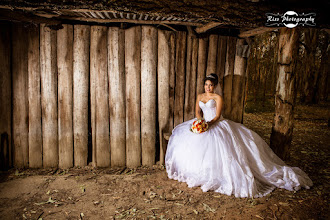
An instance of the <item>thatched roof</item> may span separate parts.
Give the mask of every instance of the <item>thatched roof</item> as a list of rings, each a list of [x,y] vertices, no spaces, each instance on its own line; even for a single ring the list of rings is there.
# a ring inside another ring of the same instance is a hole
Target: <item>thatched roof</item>
[[[39,23],[44,22],[56,24],[71,21],[78,21],[102,23],[119,22],[138,23],[140,22],[156,24],[160,23],[170,25],[183,25],[200,27],[210,25],[205,29],[218,28],[226,28],[246,30],[265,26],[266,20],[266,13],[284,13],[289,10],[293,10],[299,13],[305,13],[316,12],[316,27],[325,28],[329,28],[328,20],[328,15],[329,1],[316,0],[312,1],[306,1],[292,0],[286,1],[282,0],[278,1],[264,0],[266,1],[254,0],[183,0],[179,1],[169,0],[98,0],[94,1],[82,0],[49,0],[45,1],[31,0],[0,0],[0,20],[12,20],[25,21]]]

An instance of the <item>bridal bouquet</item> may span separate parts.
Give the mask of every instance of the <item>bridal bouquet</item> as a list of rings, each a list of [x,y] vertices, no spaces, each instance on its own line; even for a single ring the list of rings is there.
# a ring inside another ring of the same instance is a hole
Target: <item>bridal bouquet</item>
[[[207,131],[208,127],[208,125],[204,119],[201,119],[194,121],[190,130],[195,133],[202,133],[206,131]]]

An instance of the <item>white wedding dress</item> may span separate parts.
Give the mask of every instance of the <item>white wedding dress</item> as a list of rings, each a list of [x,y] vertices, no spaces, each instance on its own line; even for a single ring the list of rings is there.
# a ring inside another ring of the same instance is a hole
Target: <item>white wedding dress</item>
[[[195,119],[187,121],[175,127],[169,140],[165,161],[166,168],[169,178],[188,183],[189,187],[201,186],[202,191],[213,190],[220,193],[237,197],[262,197],[269,193],[276,187],[286,189],[291,191],[300,189],[302,187],[309,188],[313,184],[310,178],[300,169],[296,167],[289,167],[276,155],[262,138],[257,134],[243,125],[224,118],[222,117],[205,132],[200,134],[196,134],[190,131],[190,127]],[[211,99],[207,103],[199,102],[201,108],[206,121],[212,120],[216,115],[216,104],[215,100]]]

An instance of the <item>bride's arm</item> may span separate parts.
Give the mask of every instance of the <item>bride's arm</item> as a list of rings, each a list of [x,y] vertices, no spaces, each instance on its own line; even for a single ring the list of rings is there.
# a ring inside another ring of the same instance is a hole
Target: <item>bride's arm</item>
[[[195,109],[195,114],[197,119],[202,119],[202,111],[199,106],[200,96],[201,95],[197,95]]]
[[[215,102],[216,100],[217,105],[216,103],[216,115],[212,120],[208,122],[209,127],[210,126],[215,122],[221,117],[221,109],[222,111],[223,101],[222,96],[217,96]]]

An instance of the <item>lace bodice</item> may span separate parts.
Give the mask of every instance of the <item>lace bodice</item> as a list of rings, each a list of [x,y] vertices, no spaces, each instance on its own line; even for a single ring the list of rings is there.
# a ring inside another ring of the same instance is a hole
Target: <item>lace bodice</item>
[[[203,112],[203,116],[204,118],[207,122],[212,120],[216,115],[216,101],[214,99],[210,99],[208,102],[204,103],[201,101],[199,101],[199,105]],[[222,115],[221,115],[220,119],[223,119]]]

